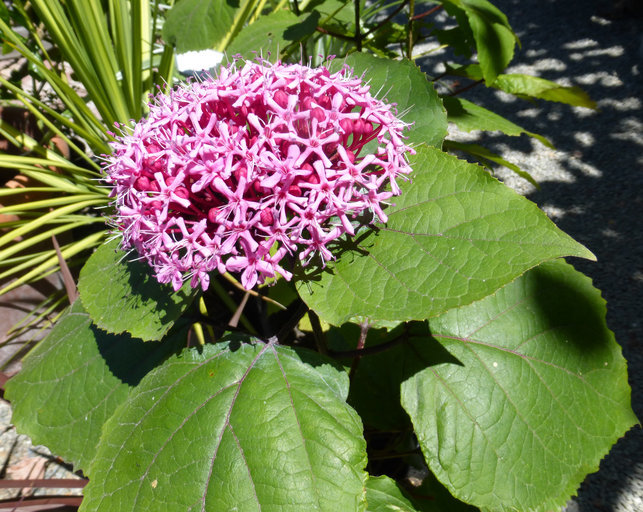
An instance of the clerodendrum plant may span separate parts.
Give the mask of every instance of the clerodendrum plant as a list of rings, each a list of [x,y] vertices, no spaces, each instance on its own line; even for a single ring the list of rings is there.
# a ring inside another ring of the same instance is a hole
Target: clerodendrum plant
[[[536,206],[503,185],[481,168],[442,152],[448,116],[434,87],[413,63],[358,52],[314,66],[234,58],[210,77],[180,85],[168,95],[156,95],[144,120],[122,123],[103,162],[106,181],[113,186],[112,239],[95,250],[79,274],[79,298],[25,360],[23,370],[7,384],[18,427],[80,468],[89,478],[81,510],[329,511],[450,510],[466,503],[484,510],[551,510],[564,504],[613,444],[634,422],[624,358],[605,322],[605,303],[590,281],[561,258],[593,258],[592,253],[559,230]],[[502,124],[498,117],[464,103],[466,120]],[[446,3],[459,8],[489,5],[481,0]]]

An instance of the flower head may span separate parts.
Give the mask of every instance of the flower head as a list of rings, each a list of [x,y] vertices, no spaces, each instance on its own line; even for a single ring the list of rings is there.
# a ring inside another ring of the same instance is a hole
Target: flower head
[[[191,277],[191,286],[207,289],[211,270],[241,272],[241,283],[248,289],[278,274],[289,280],[292,274],[279,263],[287,254],[296,255],[306,264],[316,254],[324,261],[333,257],[326,245],[344,234],[354,235],[354,218],[366,210],[385,223],[387,219],[381,205],[400,192],[395,179],[411,172],[405,157],[414,151],[403,142],[402,133],[407,125],[397,118],[392,106],[373,97],[365,84],[346,67],[333,74],[326,67],[312,68],[303,65],[260,62],[235,62],[219,71],[219,76],[179,86],[167,95],[158,94],[150,105],[150,115],[116,138],[105,165],[106,181],[113,184],[116,214],[111,223],[122,233],[124,250],[134,248],[153,269],[159,282],[171,282],[176,291]]]

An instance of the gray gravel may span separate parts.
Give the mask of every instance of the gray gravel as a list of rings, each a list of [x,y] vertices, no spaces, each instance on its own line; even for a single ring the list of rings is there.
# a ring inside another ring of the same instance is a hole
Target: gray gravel
[[[497,134],[451,133],[457,140],[474,140],[492,149],[529,172],[541,185],[540,191],[509,171],[497,170],[498,176],[544,209],[562,229],[587,246],[599,258],[597,263],[578,260],[572,262],[577,268],[591,277],[608,303],[608,322],[628,359],[634,411],[643,419],[643,355],[641,351],[643,336],[643,235],[640,227],[643,222],[643,18],[629,15],[619,20],[601,16],[616,4],[582,0],[490,0],[506,13],[522,44],[509,71],[535,75],[567,85],[576,85],[584,88],[599,105],[596,111],[559,104],[529,103],[480,86],[462,95],[501,114],[529,130],[546,135],[557,146],[554,151],[527,137],[511,138]],[[639,512],[643,510],[643,430],[637,426],[618,442],[601,464],[600,471],[587,477],[575,499],[567,507],[568,512]],[[424,62],[429,71],[437,72],[429,62]]]

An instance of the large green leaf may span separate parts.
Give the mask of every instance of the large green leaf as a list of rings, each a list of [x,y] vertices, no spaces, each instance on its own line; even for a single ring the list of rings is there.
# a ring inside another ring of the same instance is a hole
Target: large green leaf
[[[358,416],[345,402],[348,386],[348,376],[312,352],[294,350],[271,343],[246,343],[229,337],[226,342],[185,351],[146,376],[104,427],[96,459],[91,468],[92,479],[87,487],[81,511],[113,510],[144,511],[150,510],[269,511],[357,511],[365,509],[366,455],[361,423]]]
[[[470,132],[475,130],[492,131],[500,131],[505,134],[511,136],[517,136],[525,134],[538,140],[548,147],[553,148],[553,146],[549,140],[538,134],[526,130],[520,126],[499,115],[465,99],[451,96],[442,98],[445,107],[447,111],[448,121],[455,123],[458,128],[463,131]]]
[[[111,333],[117,334],[127,332],[133,336],[145,340],[159,340],[164,336],[197,295],[187,282],[178,292],[174,292],[170,285],[161,284],[153,277],[149,266],[139,261],[127,261],[128,256],[118,249],[119,240],[112,240],[98,248],[88,260],[80,273],[78,288],[83,305],[97,326]]]
[[[166,42],[176,47],[179,52],[183,52],[213,48],[224,41],[235,23],[235,17],[240,9],[245,8],[247,3],[253,0],[181,0],[175,4],[168,13],[163,29],[163,37]]]
[[[378,477],[370,477],[367,483],[366,492],[368,507],[368,512],[417,512],[411,503],[402,492],[396,482],[387,476],[380,476]]]
[[[159,343],[145,343],[125,335],[110,335],[92,325],[90,318],[77,300],[63,315],[46,338],[24,359],[22,370],[8,382],[6,391],[13,408],[13,421],[20,432],[29,435],[35,442],[47,445],[53,452],[86,471],[95,454],[102,426],[128,394],[130,387],[135,386],[150,369],[180,345],[181,336]]]
[[[297,285],[301,298],[326,321],[335,325],[349,321],[394,322],[425,319],[485,297],[539,263],[553,258],[570,255],[593,258],[591,252],[560,231],[535,205],[492,178],[478,166],[464,162],[433,148],[420,146],[411,161],[414,172],[411,182],[402,184],[403,193],[388,210],[389,222],[367,231],[361,236],[340,245],[335,252],[338,260],[321,269],[310,266],[303,269],[304,277]]]
[[[290,11],[275,11],[265,16],[261,16],[257,21],[244,28],[228,48],[228,55],[240,54],[248,59],[253,59],[258,55],[271,60],[278,60],[281,53],[291,45],[314,33],[319,19],[319,13],[315,12],[305,15],[297,16]]]
[[[364,75],[364,79],[370,86],[372,94],[390,103],[394,103],[404,122],[413,123],[411,130],[406,133],[408,142],[415,144],[423,143],[433,146],[440,146],[447,132],[446,113],[432,83],[428,81],[426,76],[412,61],[394,61],[390,59],[375,57],[369,54],[356,52],[343,59],[334,61],[332,68],[337,69],[345,63],[352,68],[357,76]]]
[[[605,323],[605,303],[589,279],[561,260],[539,266],[491,296],[471,305],[450,311],[430,321],[432,335],[460,362],[436,365],[417,374],[402,384],[402,404],[411,417],[427,462],[434,473],[456,497],[487,510],[551,510],[562,506],[576,490],[588,472],[597,471],[599,462],[616,440],[637,421],[631,408],[625,361],[615,340]]]

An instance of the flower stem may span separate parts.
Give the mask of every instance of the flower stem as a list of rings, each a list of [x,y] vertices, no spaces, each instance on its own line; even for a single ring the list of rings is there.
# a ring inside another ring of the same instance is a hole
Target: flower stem
[[[211,284],[212,289],[216,294],[233,313],[237,311],[237,304],[233,301],[220,284],[217,279],[212,279]],[[241,314],[240,321],[244,328],[250,333],[257,336],[257,332],[252,325],[245,316]]]
[[[413,37],[414,11],[415,4],[415,0],[409,0],[409,15],[408,28],[407,57],[412,61],[413,43],[414,45]]]
[[[460,89],[454,91],[449,94],[449,96],[455,96],[473,88],[481,84],[484,80],[485,79],[480,79]]]
[[[313,331],[314,340],[318,351],[320,353],[323,355],[328,355],[328,351],[325,336],[318,316],[313,310],[309,310],[308,314]]]
[[[356,351],[356,355],[353,360],[350,370],[349,375],[349,379],[352,380],[359,364],[362,355],[363,355],[361,351],[364,350],[365,343],[370,325],[366,320],[360,326],[360,336],[357,344]]]
[[[357,51],[362,51],[362,37],[360,29],[360,0],[355,0],[354,5],[355,3],[355,42]]]

